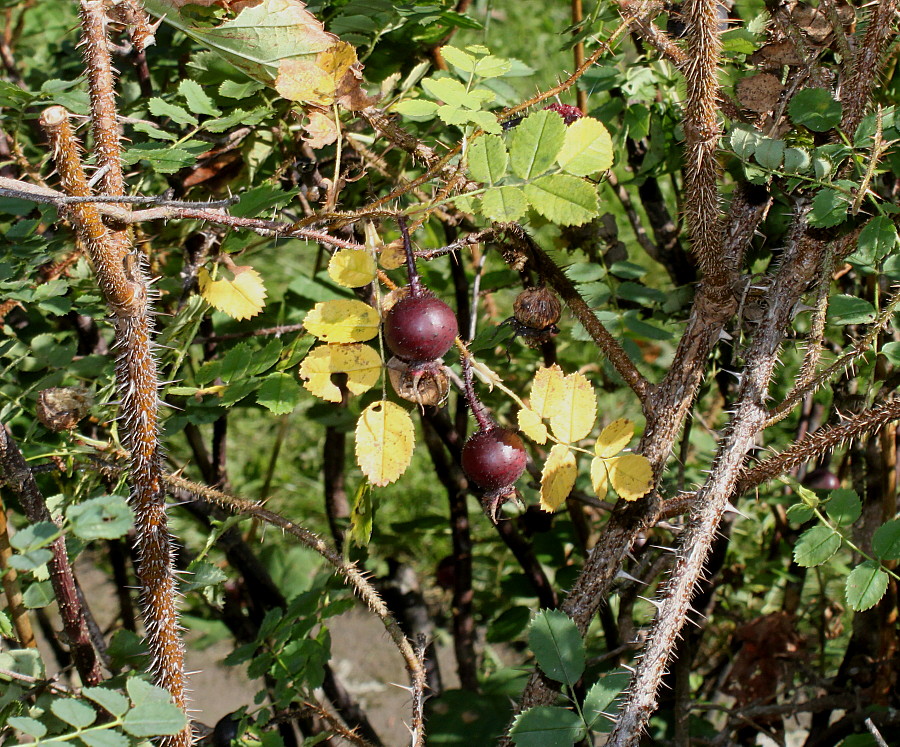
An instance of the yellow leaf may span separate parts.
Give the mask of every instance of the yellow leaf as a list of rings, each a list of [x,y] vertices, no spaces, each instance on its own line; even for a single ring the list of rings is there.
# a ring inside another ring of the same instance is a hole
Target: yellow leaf
[[[554,403],[558,400],[563,387],[564,375],[560,367],[555,364],[549,368],[543,367],[536,371],[531,390],[530,408],[542,418],[549,418],[552,413]]]
[[[405,263],[406,259],[404,250],[402,240],[397,240],[383,247],[379,254],[379,262],[385,270],[390,270],[397,269]]]
[[[221,279],[213,280],[206,268],[201,268],[198,273],[198,279],[201,296],[216,309],[237,320],[241,320],[253,317],[265,307],[266,290],[260,274],[248,266],[232,266],[234,280]]]
[[[358,420],[356,431],[356,451],[357,461],[362,471],[374,486],[384,486],[397,480],[406,470],[411,460],[414,444],[414,429],[412,421],[407,411],[398,405],[388,401],[378,401],[367,407]]]
[[[635,501],[649,492],[653,485],[653,473],[649,460],[642,455],[628,454],[607,460],[610,481],[614,490],[626,501]]]
[[[317,55],[315,60],[295,58],[284,60],[279,64],[275,87],[279,94],[290,100],[306,102],[321,107],[329,107],[338,100],[348,108],[353,108],[350,100],[363,96],[362,92],[354,89],[359,89],[359,65],[355,48],[346,42],[338,41]]]
[[[331,402],[342,402],[342,391],[331,380],[332,374],[346,374],[346,388],[352,395],[359,395],[373,387],[380,378],[382,363],[379,353],[368,345],[356,343],[343,345],[338,344],[318,346],[310,351],[300,365],[300,375],[303,380],[303,386],[314,395]]]
[[[377,273],[377,267],[373,256],[367,251],[363,249],[341,249],[332,256],[328,266],[328,274],[337,284],[347,287],[355,288],[367,285],[373,281]]]
[[[517,415],[519,430],[536,443],[541,444],[546,443],[548,436],[548,432],[539,415],[529,408],[520,409]]]
[[[313,149],[317,149],[332,144],[337,140],[338,134],[338,129],[335,120],[321,111],[317,110],[310,111],[308,121],[303,126],[303,131],[308,134],[303,136],[303,140]]]
[[[633,437],[635,424],[630,419],[620,418],[607,425],[600,434],[595,445],[595,452],[597,456],[606,458],[613,457],[625,448]]]
[[[540,493],[541,497],[540,504],[541,509],[548,512],[555,512],[565,501],[575,484],[577,473],[577,466],[575,456],[566,445],[556,444],[552,448],[542,471]]]
[[[584,438],[592,431],[597,415],[596,399],[591,385],[582,374],[578,372],[565,376],[559,389],[548,403],[550,427],[557,439],[563,442],[572,443]]]
[[[333,300],[319,303],[306,315],[303,323],[307,331],[327,342],[340,343],[361,342],[377,337],[380,321],[376,310],[363,302],[355,300]]]
[[[602,499],[606,496],[608,488],[608,473],[604,459],[600,458],[594,458],[591,464],[590,475],[593,489],[598,498]]]

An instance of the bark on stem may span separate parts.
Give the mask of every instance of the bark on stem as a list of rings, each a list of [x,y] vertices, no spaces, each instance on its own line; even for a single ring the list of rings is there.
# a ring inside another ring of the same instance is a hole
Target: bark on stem
[[[131,504],[134,510],[139,560],[138,574],[142,590],[142,604],[148,643],[157,684],[169,691],[175,703],[183,709],[186,704],[186,678],[184,672],[184,646],[178,623],[177,590],[173,569],[172,544],[167,526],[157,425],[159,404],[157,367],[152,348],[152,329],[147,278],[137,255],[130,253],[124,242],[113,238],[93,204],[86,203],[69,206],[69,213],[86,246],[101,288],[112,312],[119,357],[116,363],[116,377],[120,403],[122,441],[130,453]],[[90,194],[67,111],[55,105],[43,111],[40,121],[49,138],[52,152],[66,195],[85,196]],[[160,739],[163,747],[185,747],[191,743],[191,731],[188,725],[180,734]]]
[[[95,650],[92,645],[83,610],[78,597],[75,579],[67,554],[64,537],[60,536],[50,544],[51,558],[48,562],[48,571],[61,616],[72,659],[85,686],[95,686],[103,680]],[[4,424],[0,423],[0,471],[10,489],[17,494],[28,519],[31,523],[54,522],[25,459]]]

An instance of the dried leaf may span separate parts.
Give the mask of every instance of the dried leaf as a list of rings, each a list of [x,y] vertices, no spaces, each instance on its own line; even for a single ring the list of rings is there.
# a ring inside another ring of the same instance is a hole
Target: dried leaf
[[[378,401],[367,407],[358,420],[356,431],[356,451],[357,461],[362,471],[374,486],[384,486],[397,480],[406,470],[411,460],[414,444],[414,427],[408,412],[397,404],[387,401]]]
[[[641,455],[628,454],[610,459],[606,463],[612,488],[626,501],[635,501],[649,492],[653,485],[653,475],[652,468],[648,459]]]
[[[402,240],[396,240],[387,245],[380,251],[378,260],[380,265],[386,270],[393,270],[398,268],[405,264],[405,252],[403,246]]]
[[[595,447],[596,456],[606,458],[613,457],[626,447],[633,437],[635,425],[630,419],[622,418],[614,421],[604,428],[597,440]]]
[[[377,274],[377,267],[374,257],[365,249],[341,249],[332,256],[328,266],[328,274],[337,284],[347,287],[355,288],[367,285],[373,281]]]
[[[249,266],[232,266],[233,280],[222,278],[213,280],[205,268],[201,268],[198,274],[198,279],[201,296],[216,309],[237,320],[241,320],[253,317],[265,307],[266,290],[261,276]]]
[[[762,113],[773,110],[777,104],[784,89],[779,78],[770,73],[760,73],[755,75],[745,77],[739,80],[735,86],[735,95],[743,106],[755,112]]]
[[[360,88],[361,73],[355,50],[349,43],[339,41],[320,53],[313,59],[296,58],[283,61],[279,66],[275,86],[279,94],[292,101],[302,101],[318,106],[327,107],[337,102],[351,110],[363,109],[370,102]]]
[[[355,343],[343,345],[338,344],[319,346],[311,350],[300,365],[300,376],[304,381],[303,386],[314,395],[331,402],[342,402],[342,394],[340,388],[333,383],[331,378],[332,374],[346,374],[346,389],[353,395],[359,395],[373,387],[380,378],[382,363],[379,353],[368,345]]]
[[[575,484],[577,473],[577,467],[575,455],[568,447],[562,444],[556,444],[552,448],[542,471],[540,494],[541,494],[540,507],[545,511],[554,513],[565,501]]]
[[[303,131],[308,134],[302,138],[312,149],[321,148],[336,142],[338,135],[338,129],[334,119],[321,111],[317,110],[312,110],[309,115],[308,122],[303,125]]]
[[[609,476],[605,460],[596,456],[591,463],[590,475],[593,489],[598,498],[602,499],[606,496],[608,489]]]
[[[539,415],[529,408],[520,409],[517,416],[519,429],[528,437],[533,441],[539,444],[545,444],[549,435],[547,429]]]
[[[376,310],[361,301],[341,299],[317,303],[307,314],[303,322],[307,331],[326,342],[342,343],[361,342],[377,337],[380,324],[379,316]]]

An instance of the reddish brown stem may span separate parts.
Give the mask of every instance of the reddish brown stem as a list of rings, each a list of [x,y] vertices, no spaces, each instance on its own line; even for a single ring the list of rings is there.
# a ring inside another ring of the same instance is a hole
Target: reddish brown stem
[[[84,614],[79,601],[74,575],[68,557],[64,537],[60,536],[50,544],[51,558],[48,562],[48,569],[72,657],[83,683],[91,687],[98,684],[103,680],[96,653],[92,645]],[[0,470],[9,488],[16,493],[29,521],[33,523],[53,521],[44,499],[22,454],[5,425],[0,422]]]

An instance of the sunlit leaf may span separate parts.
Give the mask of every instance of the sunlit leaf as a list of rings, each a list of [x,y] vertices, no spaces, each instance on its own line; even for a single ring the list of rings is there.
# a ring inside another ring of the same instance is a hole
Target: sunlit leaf
[[[609,477],[605,460],[601,458],[595,457],[591,463],[590,473],[593,490],[599,499],[604,499],[608,491]]]
[[[595,452],[598,457],[613,457],[625,448],[633,437],[635,425],[630,419],[620,418],[607,425],[600,434],[595,445]]]
[[[614,490],[626,501],[634,501],[645,495],[653,487],[653,472],[649,460],[642,455],[632,454],[626,454],[606,461],[610,482]]]
[[[300,375],[304,382],[303,386],[314,395],[331,402],[342,402],[341,390],[332,380],[332,374],[346,374],[346,389],[353,395],[359,395],[373,387],[379,380],[382,368],[382,361],[378,352],[368,345],[356,343],[341,345],[321,345],[311,350],[300,365]]]
[[[565,139],[556,161],[564,171],[577,176],[584,176],[607,170],[613,165],[613,148],[610,134],[602,123],[590,117],[582,117],[566,128]]]
[[[531,409],[526,408],[519,410],[517,415],[519,430],[523,432],[526,436],[536,443],[541,444],[546,443],[548,436],[548,431],[540,416]]]
[[[596,399],[591,385],[581,373],[577,372],[567,375],[562,379],[561,386],[556,389],[554,398],[549,401],[545,407],[545,413],[549,408],[549,417],[550,427],[555,437],[563,442],[572,443],[584,438],[592,431],[597,415]]]
[[[313,149],[321,148],[336,142],[339,133],[335,120],[330,116],[318,110],[313,110],[309,115],[308,121],[302,126],[305,133],[303,140]]]
[[[555,404],[561,396],[564,378],[563,370],[555,363],[553,366],[539,368],[535,373],[531,389],[530,408],[542,418],[549,418]]]
[[[517,186],[501,186],[487,189],[481,197],[481,212],[489,219],[500,222],[509,222],[519,220],[527,211],[529,205],[521,188]]]
[[[266,290],[260,274],[248,266],[236,266],[233,268],[234,280],[223,278],[213,280],[205,268],[201,268],[198,273],[198,279],[201,296],[216,309],[237,320],[250,318],[261,312],[265,305]]]
[[[357,489],[350,515],[350,528],[349,532],[350,538],[359,548],[368,546],[372,534],[374,514],[371,485],[369,482],[362,481]]]
[[[307,331],[326,342],[341,343],[361,342],[372,339],[378,335],[380,324],[378,312],[369,305],[357,300],[346,300],[342,299],[317,303],[306,316],[303,323]]]
[[[475,180],[487,184],[493,184],[505,176],[508,164],[508,155],[502,138],[496,135],[483,135],[474,141],[468,150],[468,163],[470,175]]]
[[[596,186],[578,177],[568,174],[547,174],[524,186],[524,193],[529,202],[536,211],[552,222],[562,225],[582,225],[597,215],[599,211]],[[561,121],[559,117],[554,115],[556,119]]]
[[[509,148],[511,169],[521,179],[531,179],[544,173],[555,161],[563,145],[566,132],[566,126],[561,117],[552,111],[539,111],[525,118],[515,129],[511,138]]]
[[[377,266],[374,258],[369,251],[362,249],[341,249],[332,256],[328,266],[328,274],[334,281],[340,285],[353,288],[367,285],[373,281],[377,274]]]
[[[363,411],[357,423],[356,432],[356,457],[361,470],[374,486],[384,486],[395,481],[405,472],[411,460],[414,444],[414,427],[408,412],[398,405],[388,401],[379,401],[372,404]]]
[[[566,446],[562,444],[556,444],[552,448],[542,471],[540,493],[540,507],[546,512],[554,512],[563,504],[574,486],[577,476],[577,465],[574,453]]]
[[[840,549],[842,542],[841,536],[828,526],[813,526],[802,534],[794,547],[794,560],[800,567],[815,567],[821,565],[831,558]]]

